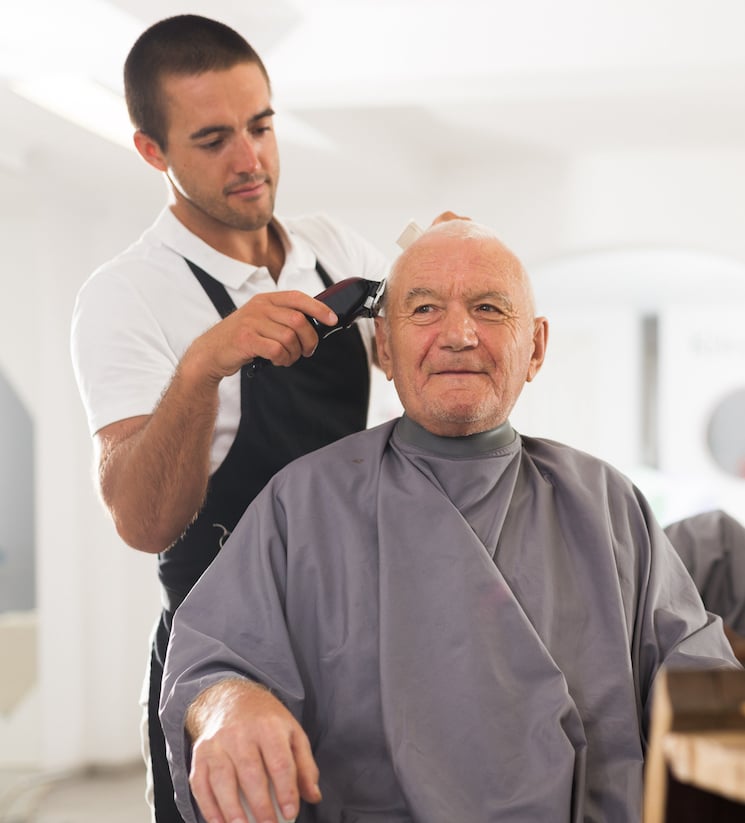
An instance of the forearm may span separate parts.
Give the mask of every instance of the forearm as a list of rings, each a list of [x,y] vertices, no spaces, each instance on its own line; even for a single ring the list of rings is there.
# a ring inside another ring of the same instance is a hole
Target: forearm
[[[204,500],[209,476],[209,457],[217,412],[219,381],[198,376],[188,364],[182,362],[152,415],[124,437],[103,438],[99,467],[99,477],[102,496],[114,520],[118,533],[129,545],[146,552],[162,552],[179,537],[198,512]]]
[[[209,476],[209,456],[218,406],[218,388],[221,380],[234,374],[255,357],[263,357],[278,365],[289,366],[301,355],[310,356],[318,343],[318,337],[307,317],[313,317],[321,323],[332,326],[338,318],[327,306],[302,292],[262,293],[194,340],[180,362],[172,381],[152,415],[110,425],[98,433],[100,490],[121,537],[134,548],[153,553],[167,549],[183,532],[198,512],[204,500]]]

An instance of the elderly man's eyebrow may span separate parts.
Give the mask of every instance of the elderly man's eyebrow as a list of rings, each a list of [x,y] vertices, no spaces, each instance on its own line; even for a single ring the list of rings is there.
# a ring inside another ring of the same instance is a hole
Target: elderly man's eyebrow
[[[436,296],[436,292],[434,290],[424,287],[416,287],[408,290],[404,296],[404,303],[408,303],[417,298],[424,297],[430,298]]]
[[[493,302],[508,311],[512,311],[514,307],[513,301],[506,292],[488,290],[487,291],[466,295],[468,302],[474,304],[486,302]],[[440,297],[439,293],[432,289],[425,287],[414,287],[407,291],[404,296],[404,305],[422,298],[429,299]]]
[[[509,310],[513,310],[513,301],[507,293],[498,291],[486,291],[486,292],[473,295],[470,299],[473,303],[492,302],[499,304],[503,308]]]
[[[217,124],[212,124],[201,128],[189,135],[190,140],[198,140],[210,136],[231,134],[234,130],[232,126]],[[274,116],[275,112],[271,107],[267,108],[254,115],[248,120],[247,125],[249,128],[253,126],[258,122],[264,119]]]

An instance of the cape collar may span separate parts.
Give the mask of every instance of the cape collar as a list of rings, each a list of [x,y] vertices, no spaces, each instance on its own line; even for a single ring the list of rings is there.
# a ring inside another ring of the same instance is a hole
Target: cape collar
[[[516,433],[508,421],[493,429],[471,435],[455,437],[445,437],[433,434],[405,415],[396,424],[396,432],[402,442],[431,453],[446,457],[477,457],[492,453],[514,442]]]

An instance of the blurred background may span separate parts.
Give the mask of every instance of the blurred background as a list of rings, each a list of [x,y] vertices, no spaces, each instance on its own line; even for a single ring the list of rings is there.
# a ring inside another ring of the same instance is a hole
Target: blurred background
[[[396,237],[412,217],[423,225],[447,208],[496,228],[532,272],[539,310],[552,321],[548,360],[536,382],[528,386],[512,417],[519,431],[560,439],[605,458],[630,474],[650,499],[662,523],[717,506],[745,521],[745,7],[741,0],[386,0],[214,0],[190,3],[173,0],[26,0],[4,4],[0,40],[0,253],[3,259],[0,346],[0,771],[60,775],[90,766],[119,766],[139,761],[138,700],[150,628],[159,610],[154,558],[122,547],[96,498],[92,478],[92,450],[70,365],[67,337],[75,292],[93,269],[136,239],[164,205],[165,184],[133,151],[120,74],[127,50],[148,24],[175,13],[196,12],[220,19],[242,32],[262,55],[272,79],[282,168],[277,211],[283,215],[325,210],[354,227],[393,257]],[[377,381],[372,423],[398,413],[395,397]]]

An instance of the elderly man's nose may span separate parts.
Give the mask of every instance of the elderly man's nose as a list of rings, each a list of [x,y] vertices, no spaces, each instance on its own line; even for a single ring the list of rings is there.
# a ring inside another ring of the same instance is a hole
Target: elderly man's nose
[[[478,342],[478,337],[474,320],[467,311],[459,310],[447,310],[441,322],[440,337],[443,346],[457,350],[476,346]]]

